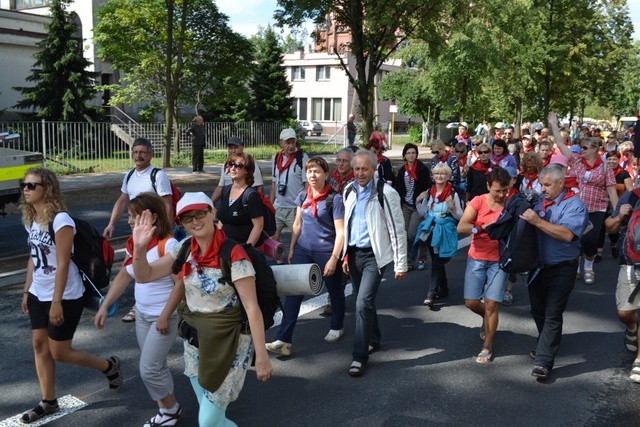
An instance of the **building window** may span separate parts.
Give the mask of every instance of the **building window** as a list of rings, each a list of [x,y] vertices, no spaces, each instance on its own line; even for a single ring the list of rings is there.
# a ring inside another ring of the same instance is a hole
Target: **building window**
[[[295,98],[294,100],[293,107],[294,113],[298,120],[307,120],[308,113],[308,109],[307,104],[308,106],[307,98]]]
[[[305,80],[305,71],[304,67],[299,66],[295,66],[293,67],[292,68],[292,80]]]
[[[18,10],[42,7],[48,7],[50,3],[50,0],[14,0],[14,4],[12,9]]]
[[[316,69],[316,80],[330,80],[330,66],[326,65],[321,65],[323,66],[317,66]]]
[[[312,116],[311,120],[318,121],[341,121],[342,119],[341,113],[342,107],[342,102],[341,98],[312,98],[312,110],[311,114]]]

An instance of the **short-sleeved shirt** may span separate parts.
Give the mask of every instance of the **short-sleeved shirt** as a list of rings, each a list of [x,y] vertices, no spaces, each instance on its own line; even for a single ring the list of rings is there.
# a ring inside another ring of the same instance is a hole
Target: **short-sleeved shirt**
[[[221,167],[220,178],[218,185],[220,187],[224,187],[228,185],[232,184],[232,179],[229,174],[229,170],[224,163]],[[256,165],[254,173],[254,180],[253,187],[264,186],[262,173],[259,167]]]
[[[256,191],[251,191],[247,197],[247,204],[246,209],[243,205],[244,192],[238,199],[232,200],[229,199],[230,191],[230,185],[223,189],[220,206],[217,212],[217,216],[223,225],[223,230],[228,237],[240,243],[246,243],[252,230],[253,226],[252,218],[262,217],[263,213],[262,204],[260,197]],[[256,246],[262,243],[263,238],[261,237]]]
[[[162,312],[168,300],[174,285],[172,278],[169,275],[152,282],[142,283],[135,282],[135,294],[136,308],[143,314],[149,316],[159,316]],[[156,261],[160,258],[159,246],[155,246],[147,251],[147,260],[150,264]],[[165,241],[164,254],[171,252],[174,246],[178,243],[175,238],[171,237]],[[135,279],[133,265],[130,264],[125,267],[128,274]],[[128,251],[126,255],[133,256]]]
[[[288,168],[281,173],[275,164],[276,155],[271,159],[273,180],[272,185],[276,186],[276,193],[274,205],[275,208],[296,208],[295,200],[301,190],[305,188],[304,185],[307,181],[305,172],[308,159],[308,155],[302,154],[302,164],[298,166],[298,162],[294,159]],[[277,190],[279,185],[286,185],[286,190],[284,195],[279,194]],[[289,157],[283,157],[281,162],[286,163]],[[293,156],[297,155],[294,152]]]
[[[57,253],[56,246],[49,232],[49,225],[33,222],[31,226],[25,228],[29,235],[27,242],[29,246],[31,259],[34,266],[31,285],[28,291],[42,301],[51,301],[53,297],[57,267]],[[84,286],[78,268],[74,263],[70,261],[67,277],[66,284],[62,299],[67,300],[74,300],[83,296]],[[74,235],[76,231],[74,220],[65,212],[59,212],[53,220],[53,229],[54,233],[67,226],[72,227]]]
[[[610,186],[616,186],[615,178],[612,170],[605,163],[589,172],[581,160],[582,156],[574,153],[568,161],[569,166],[579,182],[580,195],[589,212],[605,211],[609,202],[609,197],[606,189]]]
[[[630,204],[632,191],[627,191],[619,198],[618,203],[615,208],[611,215],[611,218],[616,218],[620,213],[620,209],[622,205],[626,204]],[[626,261],[624,255],[621,250],[619,261],[620,265],[626,265]],[[620,232],[623,232],[628,222],[628,219],[623,222]],[[638,199],[636,202],[633,206],[632,204],[632,209],[635,208],[635,204],[637,204]],[[620,239],[625,238],[621,234]]]
[[[125,174],[121,188],[121,192],[128,194],[129,200],[134,198],[141,193],[146,192],[156,192],[160,197],[172,194],[170,180],[164,171],[160,169],[156,172],[155,191],[151,178],[151,174],[155,166],[151,165],[142,172],[135,170],[134,171],[127,182],[128,173]]]
[[[327,211],[327,199],[317,202],[317,217],[312,214],[311,207],[301,208],[306,198],[306,192],[304,189],[295,201],[300,208],[302,222],[301,233],[296,243],[306,250],[327,251],[333,250],[336,236],[336,232],[334,222],[335,219],[344,219],[344,206],[342,196],[334,193],[331,212]]]
[[[554,199],[555,204],[548,206],[544,212],[544,219],[553,224],[563,226],[573,233],[575,237],[569,242],[565,242],[555,238],[539,230],[537,231],[538,239],[538,246],[542,262],[546,265],[554,265],[561,262],[575,260],[580,254],[580,239],[589,221],[587,208],[579,196],[575,196],[564,199],[567,190],[565,190]],[[542,199],[534,206],[534,209],[539,215],[542,210]]]
[[[486,195],[479,195],[472,199],[468,204],[475,209],[477,214],[473,225],[480,231],[472,235],[468,256],[473,259],[484,261],[499,261],[499,245],[497,240],[491,240],[486,232],[479,226],[495,222],[503,210],[503,206],[496,210],[491,210],[488,205],[486,199]]]

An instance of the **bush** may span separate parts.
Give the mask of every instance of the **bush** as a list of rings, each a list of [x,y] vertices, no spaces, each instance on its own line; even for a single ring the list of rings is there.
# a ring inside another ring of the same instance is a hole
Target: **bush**
[[[421,125],[419,126],[412,126],[408,128],[408,133],[410,138],[410,142],[417,144],[420,144],[422,141],[422,127]]]

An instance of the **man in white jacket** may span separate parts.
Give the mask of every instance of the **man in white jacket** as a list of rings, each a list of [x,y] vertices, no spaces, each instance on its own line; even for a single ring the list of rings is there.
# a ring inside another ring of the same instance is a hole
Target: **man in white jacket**
[[[357,295],[356,306],[356,327],[354,341],[353,361],[348,371],[349,375],[356,377],[363,375],[369,354],[379,349],[381,336],[376,312],[375,299],[386,266],[394,261],[395,280],[402,280],[408,268],[407,257],[407,243],[400,198],[397,192],[390,186],[374,177],[377,166],[377,160],[374,154],[367,150],[359,150],[353,155],[352,162],[355,180],[344,189],[345,219],[345,241],[343,270],[350,275]]]

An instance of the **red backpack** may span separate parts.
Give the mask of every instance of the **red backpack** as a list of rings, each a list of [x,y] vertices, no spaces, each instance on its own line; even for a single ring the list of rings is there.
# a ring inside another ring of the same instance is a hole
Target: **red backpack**
[[[622,253],[628,265],[640,265],[640,206],[637,205],[640,198],[640,189],[635,189],[631,191],[629,199],[629,204],[634,207],[627,223],[622,246]]]

